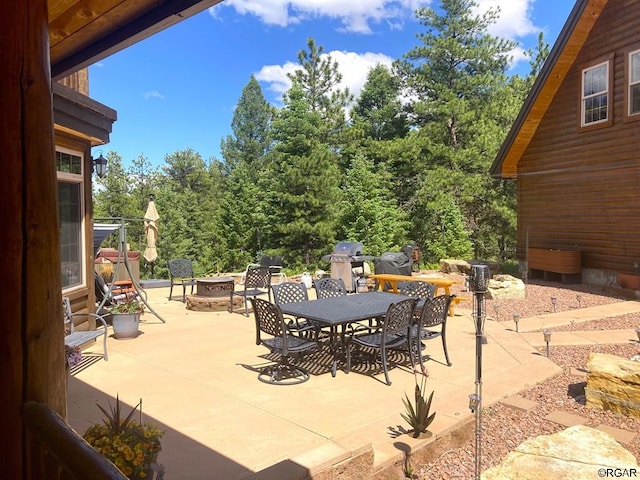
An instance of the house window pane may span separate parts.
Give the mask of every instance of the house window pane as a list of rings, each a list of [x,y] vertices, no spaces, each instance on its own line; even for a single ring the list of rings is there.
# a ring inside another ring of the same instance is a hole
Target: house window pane
[[[606,121],[608,118],[608,64],[606,63],[587,69],[583,71],[582,95],[583,109],[583,125]]]
[[[64,152],[56,151],[56,157],[57,171],[67,173],[78,174],[78,175],[82,174],[82,160],[79,156]]]
[[[640,52],[633,52],[628,56],[630,57],[629,68],[629,114],[632,115],[640,113]]]
[[[58,188],[60,215],[61,264],[61,275],[62,287],[66,288],[82,284],[82,244],[81,223],[82,219],[81,184],[73,183],[58,182]]]

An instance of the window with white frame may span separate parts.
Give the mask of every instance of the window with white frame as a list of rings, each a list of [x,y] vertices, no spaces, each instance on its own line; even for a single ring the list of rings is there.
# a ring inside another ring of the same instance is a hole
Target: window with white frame
[[[640,49],[629,53],[628,64],[628,116],[640,114]]]
[[[56,163],[57,169],[61,257],[61,280],[63,290],[84,285],[84,245],[83,222],[84,217],[83,194],[84,189],[83,180],[83,157],[81,153],[56,147]]]
[[[582,71],[582,126],[587,126],[608,121],[609,117],[608,99],[609,95],[609,62],[605,62],[595,66],[587,68]]]

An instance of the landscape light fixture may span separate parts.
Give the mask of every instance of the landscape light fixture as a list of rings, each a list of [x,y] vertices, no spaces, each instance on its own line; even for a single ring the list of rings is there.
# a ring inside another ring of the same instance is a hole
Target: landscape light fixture
[[[103,157],[102,153],[100,153],[99,157],[92,160],[93,164],[93,170],[99,178],[103,178],[106,174],[107,168],[107,159]]]
[[[499,313],[500,305],[499,303],[495,303],[493,307],[495,312],[495,320],[498,321],[499,321]]]
[[[640,327],[635,330],[635,331],[637,335],[639,344],[640,342]]]
[[[471,412],[471,413],[475,413],[479,405],[479,397],[478,395],[474,393],[469,395],[469,408]]]
[[[556,313],[557,298],[555,297],[551,297],[551,301],[553,308],[553,313]]]
[[[551,338],[551,331],[547,329],[543,330],[544,340],[546,344],[546,355],[548,359],[549,357],[549,345]]]
[[[578,308],[581,308],[581,304],[582,296],[581,294],[576,294],[576,298],[578,303]]]
[[[518,313],[514,313],[513,315],[513,319],[515,324],[515,330],[517,334],[519,331],[519,326],[518,328],[520,317]]]

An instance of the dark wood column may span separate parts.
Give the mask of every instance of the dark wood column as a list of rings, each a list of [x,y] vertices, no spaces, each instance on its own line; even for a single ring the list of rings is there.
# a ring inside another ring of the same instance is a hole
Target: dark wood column
[[[46,402],[62,415],[66,415],[66,396],[64,371],[63,326],[61,319],[61,298],[58,215],[54,158],[52,100],[50,76],[47,5],[46,0],[3,1],[0,7],[0,154],[0,248],[2,252],[2,275],[4,282],[0,295],[0,385],[0,426],[0,449],[3,459],[3,472],[7,478],[25,478],[25,440],[21,409],[26,399]]]

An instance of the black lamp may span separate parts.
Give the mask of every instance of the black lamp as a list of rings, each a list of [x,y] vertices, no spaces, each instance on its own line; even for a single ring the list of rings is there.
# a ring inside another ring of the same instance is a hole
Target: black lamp
[[[103,157],[101,152],[99,157],[93,159],[93,170],[99,178],[103,178],[106,174],[107,168],[107,159]]]

